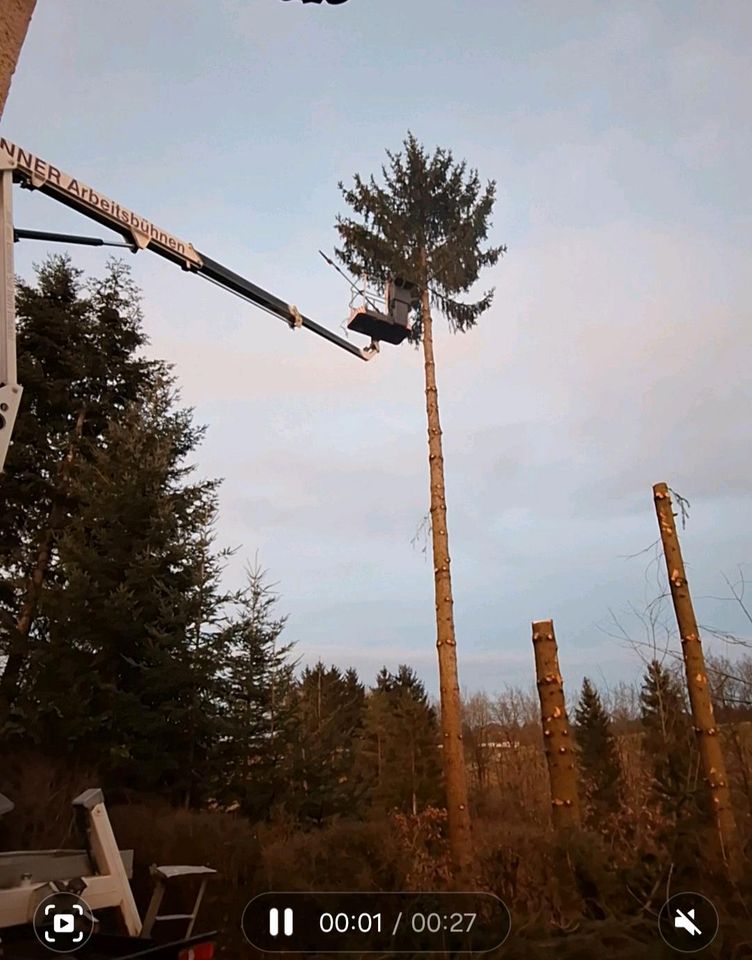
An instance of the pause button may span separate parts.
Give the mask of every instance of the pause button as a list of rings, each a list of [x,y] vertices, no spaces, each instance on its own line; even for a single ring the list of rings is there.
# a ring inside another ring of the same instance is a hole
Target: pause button
[[[269,911],[269,935],[276,937],[279,933],[279,926],[280,912],[278,908],[271,908]],[[285,936],[291,936],[293,933],[293,911],[290,907],[283,910],[283,932]]]

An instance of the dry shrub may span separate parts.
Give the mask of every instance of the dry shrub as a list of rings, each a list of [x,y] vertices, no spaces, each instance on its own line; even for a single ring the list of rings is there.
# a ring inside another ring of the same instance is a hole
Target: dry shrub
[[[398,844],[401,855],[401,860],[407,867],[404,883],[406,889],[427,891],[447,889],[451,879],[451,861],[447,833],[448,818],[446,809],[429,807],[420,813],[410,815],[397,812],[392,815],[391,820],[392,833]]]
[[[0,759],[2,774],[1,790],[15,803],[15,809],[0,820],[0,848],[17,850],[80,847],[81,841],[78,836],[71,802],[79,794],[98,783],[98,777],[83,764],[72,759],[57,763],[30,750],[21,754],[4,754]]]
[[[277,837],[273,828],[266,828],[262,834],[263,888],[274,890],[397,890],[404,887],[410,866],[398,837],[387,820],[362,821],[337,821],[318,829],[283,833]]]
[[[211,866],[220,872],[224,881],[234,887],[245,886],[254,882],[261,864],[261,848],[256,830],[246,821],[231,814],[217,812],[176,809],[166,804],[152,802],[109,807],[110,820],[121,848],[135,849],[135,863],[142,867],[152,864],[186,864]]]

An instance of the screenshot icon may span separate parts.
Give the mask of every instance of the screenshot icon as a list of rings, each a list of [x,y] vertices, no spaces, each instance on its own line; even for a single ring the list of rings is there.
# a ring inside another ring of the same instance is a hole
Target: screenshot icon
[[[34,914],[33,927],[38,940],[47,948],[58,953],[71,953],[80,949],[91,937],[95,922],[88,905],[83,899],[71,893],[63,892],[51,895],[40,902]]]

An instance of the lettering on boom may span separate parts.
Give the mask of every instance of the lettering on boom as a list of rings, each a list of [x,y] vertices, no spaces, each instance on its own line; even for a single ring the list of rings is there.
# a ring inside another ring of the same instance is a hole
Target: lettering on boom
[[[4,160],[27,176],[35,188],[47,185],[54,188],[56,192],[72,197],[103,214],[110,220],[128,227],[137,247],[142,248],[150,244],[157,245],[185,260],[188,266],[200,267],[203,263],[192,245],[173,236],[149,221],[101,194],[28,151],[22,149],[4,138],[0,138],[0,164]]]

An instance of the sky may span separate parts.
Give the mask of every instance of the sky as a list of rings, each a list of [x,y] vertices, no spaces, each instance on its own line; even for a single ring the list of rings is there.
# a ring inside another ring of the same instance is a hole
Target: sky
[[[749,189],[752,5],[745,3],[554,0],[354,0],[335,6],[264,0],[38,0],[0,129],[3,135],[140,214],[342,334],[348,311],[348,286],[318,255],[336,246],[335,216],[346,211],[337,183],[378,172],[411,130],[427,148],[446,147],[498,186],[490,242],[507,244],[508,252],[479,282],[496,290],[493,306],[470,334],[453,336],[440,320],[436,347],[461,688],[491,692],[534,681],[531,620],[554,619],[566,688],[573,693],[587,674],[603,687],[639,677],[651,637],[638,613],[660,592],[652,547],[658,536],[651,485],[664,480],[692,505],[682,543],[700,624],[752,639],[752,628],[726,583],[752,576],[752,442],[750,351],[752,194]],[[234,588],[256,554],[276,589],[298,657],[355,667],[368,682],[382,665],[412,664],[434,695],[437,689],[432,563],[414,537],[430,503],[421,353],[384,344],[378,357],[365,364],[305,330],[291,331],[285,324],[148,252],[125,253],[141,291],[150,354],[173,363],[184,402],[209,429],[195,460],[200,476],[222,477],[218,545],[237,548],[224,576]],[[16,226],[106,236],[108,231],[42,196],[15,191]],[[21,242],[15,248],[17,274],[31,280],[34,264],[62,248]],[[91,274],[102,274],[108,252],[77,247],[74,261]],[[705,633],[707,649],[732,657],[739,649]]]

